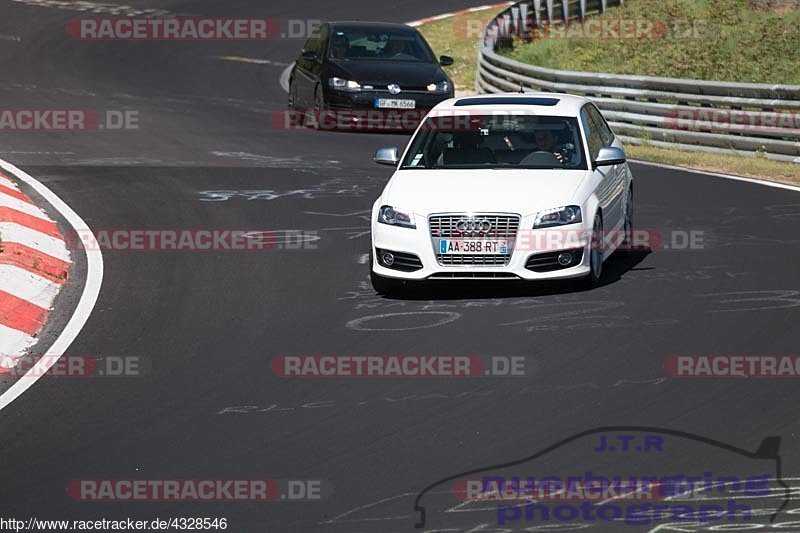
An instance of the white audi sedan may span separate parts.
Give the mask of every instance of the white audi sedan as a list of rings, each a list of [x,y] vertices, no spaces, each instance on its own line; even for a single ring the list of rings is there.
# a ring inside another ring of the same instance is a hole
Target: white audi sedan
[[[592,286],[602,277],[603,263],[618,247],[628,248],[633,226],[633,182],[622,145],[593,103],[582,97],[551,93],[510,93],[449,99],[436,106],[417,129],[401,158],[396,147],[378,149],[374,161],[397,168],[372,209],[370,275],[375,290],[381,294],[401,290],[409,280],[469,279],[474,280],[579,278]]]

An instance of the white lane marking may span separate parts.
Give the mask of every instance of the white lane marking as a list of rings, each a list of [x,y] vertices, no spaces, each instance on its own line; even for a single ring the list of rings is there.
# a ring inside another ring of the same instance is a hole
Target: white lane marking
[[[90,244],[85,250],[87,262],[87,271],[85,285],[79,301],[73,314],[62,331],[46,353],[42,368],[49,370],[67,350],[82,329],[92,312],[100,292],[103,276],[103,261],[99,246]],[[12,164],[0,159],[0,168],[11,173],[34,189],[64,217],[73,230],[90,235],[95,235],[85,222],[61,199],[42,183]],[[33,367],[29,371],[0,396],[0,410],[4,409],[35,383],[45,373]]]
[[[291,63],[282,62],[266,59],[252,58],[240,56],[217,56],[217,58],[226,61],[246,63],[253,64],[258,64],[279,66],[283,66],[283,67],[291,65]]]
[[[33,216],[48,221],[52,221],[43,211],[33,204],[0,192],[0,207],[7,207]]]
[[[0,289],[14,296],[44,309],[50,309],[54,299],[61,287],[60,284],[54,282],[42,276],[37,275],[26,270],[12,265],[0,265]]]
[[[764,180],[756,178],[751,178],[712,172],[665,164],[646,161],[635,159],[627,159],[632,163],[641,164],[674,170],[723,178],[738,181],[757,184],[766,186],[788,190],[796,192],[800,192],[800,186],[796,186]]]
[[[288,94],[289,92],[289,81],[291,74],[291,72],[295,64],[293,61],[289,66],[288,65],[281,74],[280,79],[279,77],[279,82],[284,91]]]
[[[15,223],[7,222],[0,222],[0,233],[4,242],[15,243],[21,244],[66,262],[71,262],[70,254],[67,248],[64,240],[50,236],[35,230]]]
[[[15,359],[22,356],[24,351],[36,342],[36,338],[16,329],[0,324],[0,366],[7,367],[10,362],[7,358]]]
[[[506,6],[513,5],[515,1],[508,1],[500,3],[488,5],[484,5],[441,14],[413,21],[407,22],[405,24],[412,27],[417,27],[424,24],[441,20],[465,14],[490,9],[495,9]]]

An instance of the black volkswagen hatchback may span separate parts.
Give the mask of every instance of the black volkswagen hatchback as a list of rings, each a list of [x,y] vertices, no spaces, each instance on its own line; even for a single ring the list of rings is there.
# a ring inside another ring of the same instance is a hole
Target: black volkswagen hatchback
[[[427,42],[415,28],[400,24],[356,22],[330,22],[322,25],[306,43],[291,73],[289,84],[289,108],[315,111],[416,110],[422,118],[427,111],[440,102],[454,96],[453,83],[440,67],[453,64],[452,57],[442,56],[437,59]]]

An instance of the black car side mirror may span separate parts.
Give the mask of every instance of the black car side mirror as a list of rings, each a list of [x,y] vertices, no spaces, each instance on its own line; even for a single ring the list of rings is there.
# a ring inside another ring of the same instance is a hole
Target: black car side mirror
[[[316,52],[312,50],[303,50],[301,54],[302,58],[314,61],[318,61],[318,56]]]
[[[443,66],[449,66],[453,64],[454,63],[454,59],[449,56],[443,55],[441,56],[440,57],[440,65]]]

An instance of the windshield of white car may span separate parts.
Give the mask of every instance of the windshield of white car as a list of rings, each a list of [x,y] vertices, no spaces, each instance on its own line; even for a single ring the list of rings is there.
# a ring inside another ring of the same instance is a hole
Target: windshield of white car
[[[347,61],[352,60],[373,60],[436,63],[435,57],[418,32],[412,29],[395,29],[376,31],[354,27],[355,28],[339,27],[332,33],[328,55],[331,59]]]
[[[477,168],[555,169],[587,169],[577,118],[568,117],[540,116],[529,114],[503,114],[487,115],[464,114],[429,117],[413,139],[401,166],[405,169],[454,169]]]

